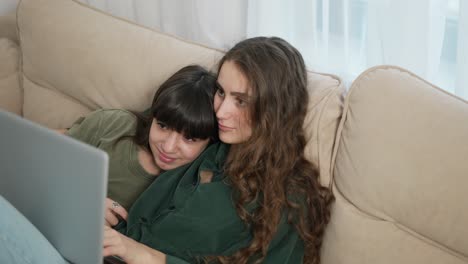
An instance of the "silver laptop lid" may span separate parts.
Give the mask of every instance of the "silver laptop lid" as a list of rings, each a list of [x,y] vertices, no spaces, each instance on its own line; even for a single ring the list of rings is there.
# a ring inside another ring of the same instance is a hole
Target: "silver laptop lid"
[[[74,263],[102,263],[102,238],[104,222],[104,201],[107,190],[108,158],[107,153],[12,114],[0,110],[0,194],[30,220],[66,259]]]

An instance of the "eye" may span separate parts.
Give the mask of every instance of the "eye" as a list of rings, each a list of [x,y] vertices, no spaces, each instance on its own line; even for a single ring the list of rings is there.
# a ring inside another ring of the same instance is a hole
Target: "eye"
[[[158,121],[157,124],[159,127],[159,128],[163,129],[167,129],[167,125],[163,123]]]
[[[192,138],[184,136],[185,141],[190,142],[196,142],[200,139],[194,138]]]
[[[239,107],[245,107],[249,104],[248,103],[247,101],[240,98],[236,98],[236,102]]]
[[[217,92],[216,90],[216,94],[220,97],[224,97],[225,95],[225,94],[224,90],[218,87]]]

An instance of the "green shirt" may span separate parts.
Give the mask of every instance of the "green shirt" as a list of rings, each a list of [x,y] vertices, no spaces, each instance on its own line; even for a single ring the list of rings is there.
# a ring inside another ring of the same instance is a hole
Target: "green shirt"
[[[135,135],[137,119],[131,112],[125,110],[109,109],[107,110],[98,110],[93,112],[86,117],[78,119],[66,133],[72,137],[107,152],[109,158],[108,197],[116,201],[128,210],[137,198],[152,182],[155,178],[155,175],[151,175],[143,169],[138,160],[138,147],[129,136]]]
[[[208,147],[193,163],[162,173],[138,199],[130,210],[127,222],[115,227],[122,233],[148,246],[167,254],[167,263],[196,263],[201,257],[208,256],[231,255],[240,249],[249,245],[252,238],[251,234],[237,214],[231,194],[233,189],[224,181],[225,177],[222,169],[229,147],[221,143],[217,143]],[[287,217],[283,217],[277,232],[271,243],[265,263],[302,263],[304,251],[303,243],[294,228],[285,222]],[[204,170],[212,171],[214,175],[211,182],[200,184],[199,172]]]

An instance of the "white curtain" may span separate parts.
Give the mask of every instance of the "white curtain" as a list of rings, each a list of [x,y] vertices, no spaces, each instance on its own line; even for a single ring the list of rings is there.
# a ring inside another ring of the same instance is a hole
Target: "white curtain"
[[[228,49],[237,42],[245,38],[247,0],[198,0],[194,1],[180,0],[78,0],[118,16],[138,23],[153,28],[190,40],[211,46],[223,49]]]
[[[0,16],[7,14],[15,9],[19,0],[0,0]]]
[[[242,38],[260,35],[277,35],[289,41],[301,51],[310,69],[317,71],[334,73],[340,76],[349,84],[359,73],[372,66],[380,64],[393,64],[406,68],[427,80],[468,100],[468,0],[297,0],[293,1],[281,0],[199,0],[195,1],[179,0],[81,0],[111,13],[163,31],[213,47],[227,49]]]

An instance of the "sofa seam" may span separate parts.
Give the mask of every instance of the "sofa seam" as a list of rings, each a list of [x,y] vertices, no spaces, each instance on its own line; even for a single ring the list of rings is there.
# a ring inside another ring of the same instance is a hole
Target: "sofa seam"
[[[392,219],[391,223],[398,229],[419,240],[422,242],[427,244],[433,247],[435,247],[444,252],[460,259],[464,261],[468,261],[468,256],[466,256],[457,250],[453,249],[450,248],[437,241],[419,233],[412,229],[397,221],[395,221],[392,217]]]
[[[339,150],[341,144],[343,129],[345,123],[347,119],[349,108],[349,104],[348,99],[350,95],[350,91],[349,89],[344,97],[344,100],[342,108],[342,114],[341,119],[338,125],[337,131],[335,136],[334,145],[332,151],[332,156],[330,172],[330,189],[333,193],[333,188],[335,185],[335,170],[337,154]]]
[[[343,89],[341,89],[342,85],[342,82],[340,82],[339,85],[329,91],[324,97],[321,101],[325,100],[324,106],[320,109],[316,131],[317,131],[317,138],[316,140],[318,148],[317,153],[317,159],[319,164],[318,165],[320,166],[321,155],[320,154],[320,146],[321,148],[320,139],[321,135],[320,131],[322,120],[324,113],[325,110],[329,104],[330,101],[333,94],[334,94],[338,91]],[[331,164],[331,160],[329,165],[330,167],[328,173],[329,173],[328,186],[331,190],[332,182],[332,176],[330,172]],[[335,140],[333,140],[332,149],[333,150],[335,144]],[[335,130],[335,134],[338,130],[338,128],[336,132]],[[333,152],[332,155],[333,157]]]

